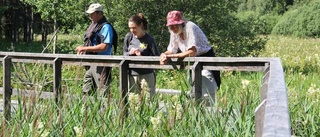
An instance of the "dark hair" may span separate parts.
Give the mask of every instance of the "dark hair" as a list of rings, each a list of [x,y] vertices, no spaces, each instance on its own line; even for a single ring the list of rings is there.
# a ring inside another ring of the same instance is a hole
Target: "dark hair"
[[[142,13],[138,13],[138,15],[134,15],[129,18],[129,22],[133,22],[138,25],[141,25],[142,22],[143,25],[143,29],[146,30],[147,30],[147,27],[148,23],[146,19]]]

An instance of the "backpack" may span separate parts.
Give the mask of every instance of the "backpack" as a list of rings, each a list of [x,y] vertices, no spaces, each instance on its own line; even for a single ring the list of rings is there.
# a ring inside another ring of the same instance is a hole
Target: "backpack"
[[[117,50],[118,44],[118,36],[116,31],[113,26],[109,23],[106,24],[108,24],[112,27],[113,33],[113,40],[114,52],[113,50],[114,54],[115,55]]]

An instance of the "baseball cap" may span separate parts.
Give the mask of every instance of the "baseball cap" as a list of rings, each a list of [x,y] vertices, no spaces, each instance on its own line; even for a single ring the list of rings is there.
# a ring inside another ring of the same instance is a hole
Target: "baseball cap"
[[[97,11],[103,11],[103,9],[102,5],[98,3],[93,3],[95,4],[91,4],[88,9],[89,10],[84,11],[89,14],[93,13]]]

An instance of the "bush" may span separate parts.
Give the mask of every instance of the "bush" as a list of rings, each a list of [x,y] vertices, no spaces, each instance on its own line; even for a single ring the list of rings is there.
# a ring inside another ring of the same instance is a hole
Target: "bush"
[[[319,25],[320,19],[320,14],[319,16],[320,8],[320,1],[316,1],[314,0],[307,3],[305,3],[299,6],[297,5],[283,15],[283,16],[272,30],[272,34],[290,35],[300,37],[319,37],[320,35],[320,23]]]

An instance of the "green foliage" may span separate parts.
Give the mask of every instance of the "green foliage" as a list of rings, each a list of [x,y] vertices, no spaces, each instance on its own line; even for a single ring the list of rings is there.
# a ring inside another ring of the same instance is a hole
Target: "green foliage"
[[[7,6],[0,6],[0,13],[1,17],[2,15],[8,8]]]
[[[320,8],[320,1],[314,0],[309,1],[311,2],[307,2],[302,4],[298,6],[293,7],[287,12],[286,12],[273,29],[272,34],[290,35],[300,37],[319,37],[320,33],[320,23],[319,25],[320,19],[320,14],[319,16]]]
[[[280,17],[279,15],[275,15],[269,14],[261,15],[256,12],[251,11],[248,11],[244,12],[239,12],[237,13],[237,17],[243,22],[244,22],[249,25],[253,27],[251,27],[252,30],[250,31],[257,33],[257,34],[266,35],[270,34],[273,28],[277,23]]]
[[[244,22],[250,26],[251,26],[252,31],[258,34],[262,35],[266,35],[270,34],[273,28],[277,23],[282,14],[285,12],[288,6],[286,2],[287,1],[279,0],[248,0],[244,1],[241,1],[238,7],[237,17]]]
[[[240,21],[235,15],[238,2],[234,1],[214,0],[216,1],[206,0],[199,1],[187,0],[182,1],[178,0],[173,0],[169,1],[165,0],[147,0],[143,1],[121,0],[113,0],[109,1],[103,1],[99,2],[104,6],[104,12],[109,21],[113,24],[117,31],[119,36],[119,43],[122,43],[124,36],[129,30],[127,26],[128,18],[140,12],[143,13],[149,22],[149,28],[148,33],[154,37],[158,45],[160,52],[165,52],[169,39],[169,35],[168,28],[165,26],[167,13],[172,10],[179,10],[183,12],[186,19],[195,22],[205,33],[215,49],[217,56],[256,56],[263,46],[265,40],[258,37],[256,37],[256,33],[248,30],[253,30],[252,26]],[[56,20],[60,22],[60,26],[63,30],[63,33],[71,33],[79,35],[83,35],[86,28],[90,23],[90,20],[85,16],[84,12],[93,1],[80,0],[76,3],[66,0],[57,0],[48,2],[48,0],[25,0],[23,1],[29,4],[35,6],[35,10],[40,13],[42,18],[46,20]],[[122,54],[122,46],[120,46],[117,55]]]
[[[242,1],[240,0],[240,3],[238,7],[238,11],[240,12],[253,11],[261,15],[270,14],[283,14],[286,10],[286,1],[282,0],[242,0]]]
[[[216,0],[214,1],[210,0],[194,1],[190,0],[182,1],[165,1],[160,0],[138,1],[122,0],[111,3],[114,4],[112,9],[110,9],[111,17],[116,17],[115,25],[122,39],[129,30],[127,28],[127,21],[130,16],[141,12],[145,14],[149,22],[149,33],[154,36],[161,52],[165,52],[169,39],[169,35],[167,27],[165,25],[167,11],[176,10],[183,11],[185,19],[195,22],[204,32],[214,47],[215,51],[218,56],[256,56],[263,47],[265,40],[258,37],[257,38],[255,33],[250,31],[252,26],[245,24],[235,17],[233,13],[236,12],[236,6],[237,2],[233,1],[226,2],[222,0]]]

